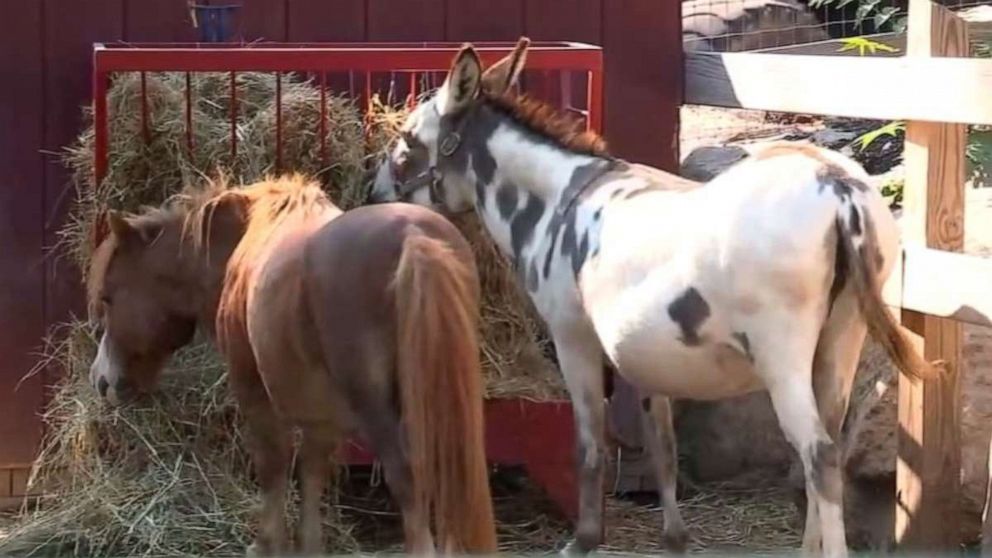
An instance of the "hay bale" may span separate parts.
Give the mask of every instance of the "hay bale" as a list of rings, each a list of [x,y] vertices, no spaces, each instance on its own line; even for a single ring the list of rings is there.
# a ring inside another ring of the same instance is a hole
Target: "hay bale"
[[[66,374],[43,417],[49,430],[29,483],[45,486],[47,495],[35,511],[27,512],[0,542],[0,555],[86,556],[191,555],[241,556],[253,537],[252,516],[258,502],[249,459],[244,450],[236,406],[226,386],[224,366],[212,349],[202,341],[179,351],[164,374],[162,388],[139,404],[111,409],[102,404],[88,380],[88,370],[96,351],[95,331],[84,322],[73,322],[50,338],[43,366],[59,366]],[[358,549],[347,525],[333,514],[328,530],[333,548]]]

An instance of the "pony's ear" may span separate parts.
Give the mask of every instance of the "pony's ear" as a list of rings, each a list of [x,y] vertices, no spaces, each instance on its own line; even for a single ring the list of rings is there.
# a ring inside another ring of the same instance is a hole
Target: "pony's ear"
[[[200,225],[199,241],[207,245],[216,243],[236,245],[242,237],[248,217],[250,203],[246,196],[236,191],[229,191],[217,197],[202,217],[203,221]]]
[[[107,223],[112,234],[120,241],[124,241],[136,237],[138,234],[136,229],[121,212],[114,210],[110,210],[107,215]]]
[[[94,220],[91,227],[91,243],[94,250],[99,247],[110,234],[111,233],[110,229],[108,213],[105,211],[101,211]]]
[[[157,224],[146,224],[141,226],[137,226],[120,212],[112,210],[108,212],[107,219],[109,229],[116,238],[119,245],[124,246],[135,243],[148,244],[152,243],[160,236],[163,231],[162,226]]]
[[[456,114],[467,106],[479,93],[481,81],[481,62],[474,48],[469,44],[465,44],[456,55],[452,66],[444,83],[438,93],[438,112],[443,115]]]
[[[515,86],[526,63],[526,53],[531,41],[526,37],[520,37],[513,51],[508,55],[488,68],[482,76],[482,89],[488,94],[495,96],[502,95]]]

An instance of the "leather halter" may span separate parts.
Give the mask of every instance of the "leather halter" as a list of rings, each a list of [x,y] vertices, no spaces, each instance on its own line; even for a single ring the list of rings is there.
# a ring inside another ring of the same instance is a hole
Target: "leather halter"
[[[438,150],[438,161],[419,174],[397,184],[397,194],[402,198],[406,198],[425,186],[429,188],[430,202],[437,205],[443,201],[441,186],[444,176],[439,167],[442,159],[449,159],[455,155],[462,145],[463,132],[475,110],[473,106],[464,114],[456,127],[439,141]]]

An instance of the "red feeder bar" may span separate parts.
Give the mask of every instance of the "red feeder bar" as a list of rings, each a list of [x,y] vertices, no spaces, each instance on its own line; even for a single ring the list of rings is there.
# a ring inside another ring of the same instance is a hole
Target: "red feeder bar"
[[[93,72],[93,106],[95,133],[94,168],[97,185],[108,169],[108,142],[110,133],[107,110],[107,91],[111,73],[140,72],[142,76],[142,124],[144,141],[150,141],[144,75],[148,72],[186,72],[187,147],[193,149],[193,116],[189,77],[193,72],[226,72],[230,74],[232,158],[237,152],[237,72],[270,72],[280,76],[286,72],[302,72],[317,77],[320,87],[320,122],[313,122],[321,138],[320,153],[326,158],[325,136],[327,129],[326,91],[334,86],[328,75],[347,75],[347,91],[365,108],[380,85],[379,77],[387,75],[390,94],[395,86],[407,87],[406,98],[415,103],[419,90],[447,71],[461,44],[432,42],[410,43],[260,43],[240,45],[223,43],[157,44],[98,44],[94,46]],[[570,518],[576,517],[577,507],[574,430],[571,408],[567,402],[538,403],[520,400],[505,399],[486,401],[486,440],[489,459],[497,465],[525,465],[530,475]],[[524,89],[583,116],[589,129],[602,130],[603,84],[603,56],[600,47],[573,42],[535,42],[529,47]],[[480,42],[475,44],[484,64],[490,64],[512,51],[514,42]],[[345,463],[370,464],[374,459],[357,440],[345,445]],[[276,165],[282,167],[282,79],[277,81]],[[585,95],[574,95],[573,90],[584,90]],[[406,73],[409,81],[395,78]]]

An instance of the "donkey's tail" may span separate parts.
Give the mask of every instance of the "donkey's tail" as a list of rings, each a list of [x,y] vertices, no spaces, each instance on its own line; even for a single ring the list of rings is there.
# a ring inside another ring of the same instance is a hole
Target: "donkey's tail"
[[[484,444],[482,376],[479,361],[479,284],[473,260],[460,258],[445,241],[432,238],[414,227],[405,239],[394,283],[398,317],[398,371],[403,419],[408,437],[415,498],[419,508],[426,513],[433,510],[437,543],[441,552],[496,552],[496,539]]]
[[[840,205],[836,222],[838,237],[838,246],[836,268],[838,274],[846,274],[852,282],[861,312],[867,323],[869,334],[882,345],[890,357],[902,373],[911,378],[929,380],[938,377],[944,368],[942,364],[928,362],[915,348],[894,317],[886,307],[882,298],[881,279],[881,256],[877,238],[867,205],[859,201],[858,196],[846,196]],[[852,192],[861,185],[847,184],[848,191]]]

